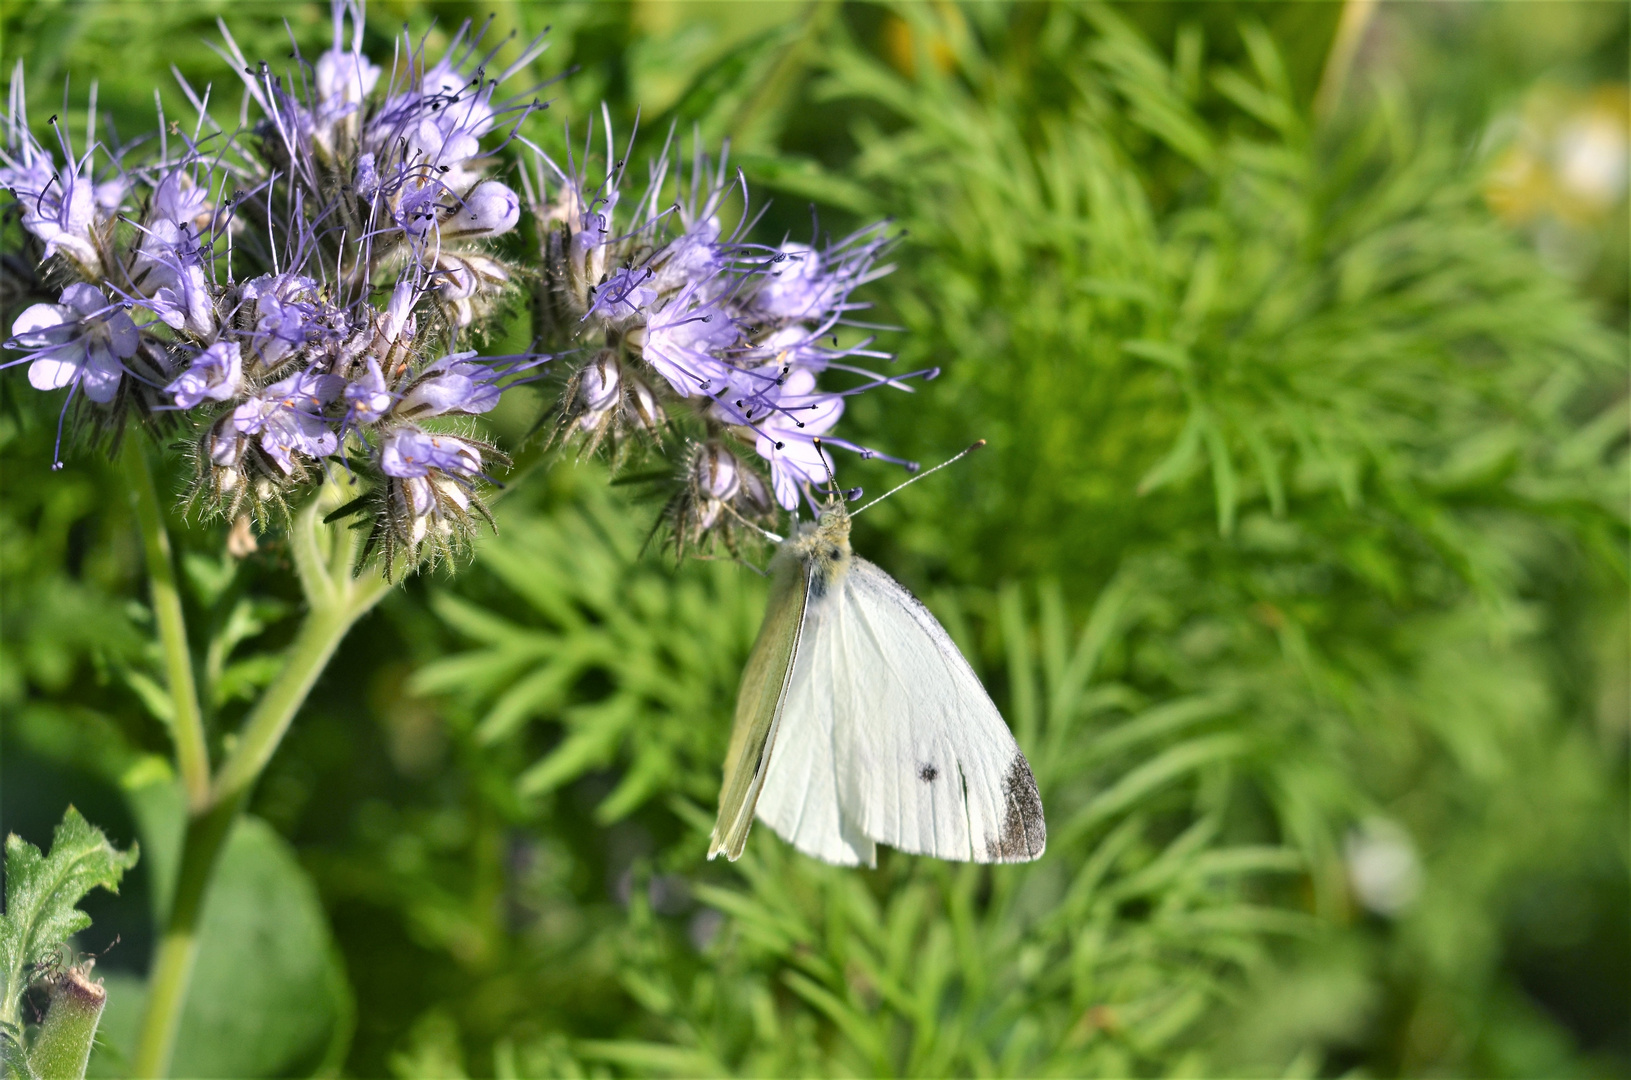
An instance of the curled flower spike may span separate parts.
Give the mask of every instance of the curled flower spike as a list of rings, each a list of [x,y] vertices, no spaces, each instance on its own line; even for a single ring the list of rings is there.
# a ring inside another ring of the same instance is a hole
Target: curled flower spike
[[[126,424],[193,425],[197,473],[192,499],[225,517],[283,515],[336,468],[373,485],[366,505],[389,558],[406,564],[461,545],[478,518],[486,467],[506,459],[480,441],[434,431],[436,423],[490,412],[509,387],[534,380],[545,353],[485,358],[458,340],[465,328],[484,330],[516,270],[490,243],[516,229],[523,207],[517,191],[489,174],[494,154],[538,105],[531,86],[513,94],[502,88],[543,50],[541,39],[524,46],[509,67],[494,64],[500,42],[483,44],[484,30],[465,23],[441,58],[427,55],[425,39],[404,38],[387,65],[363,54],[363,6],[342,0],[333,5],[329,45],[309,63],[296,51],[283,68],[246,57],[224,24],[218,52],[239,74],[258,119],[233,132],[214,125],[203,95],[181,82],[196,115],[179,121],[160,114],[157,136],[116,155],[95,139],[94,105],[79,153],[56,117],[43,144],[29,128],[20,66],[14,76],[0,157],[0,180],[11,192],[29,260],[71,283],[20,313],[6,344],[39,390],[68,390],[65,401],[106,431]],[[427,458],[425,447],[457,448]]]
[[[555,424],[556,437],[577,442],[585,454],[608,446],[619,462],[636,445],[659,451],[671,432],[691,436],[690,462],[669,505],[668,522],[679,547],[702,544],[777,506],[791,510],[825,483],[832,462],[814,441],[897,461],[830,435],[844,412],[844,398],[880,387],[910,391],[910,380],[930,371],[890,377],[856,362],[891,360],[854,316],[867,306],[852,299],[855,290],[889,270],[878,261],[892,241],[884,226],[872,226],[830,244],[786,242],[773,248],[750,244],[743,235],[753,221],[742,176],[697,152],[687,168],[674,168],[672,138],[649,170],[644,192],[627,192],[627,152],[620,154],[604,112],[598,132],[592,123],[581,152],[560,163],[533,146],[534,169],[521,175],[543,265],[534,300],[534,325],[556,353],[577,349],[589,358],[566,377]],[[824,390],[816,383],[825,371],[863,378],[861,383]],[[590,164],[597,138],[604,142],[605,172],[596,174]],[[729,497],[718,492],[725,476],[733,478]]]
[[[282,515],[337,469],[368,486],[346,515],[371,514],[370,543],[396,570],[460,549],[483,518],[488,471],[508,461],[472,429],[512,388],[541,380],[542,366],[559,356],[552,438],[624,462],[637,453],[679,452],[667,518],[677,547],[734,542],[733,529],[816,500],[839,448],[896,462],[840,436],[849,396],[905,390],[934,371],[890,374],[856,291],[886,272],[891,233],[881,223],[843,237],[756,243],[747,182],[724,153],[681,156],[673,134],[643,172],[632,165],[633,135],[619,142],[603,107],[559,162],[519,135],[540,87],[510,85],[545,48],[540,38],[519,47],[505,66],[484,25],[462,24],[441,56],[404,30],[388,63],[363,53],[365,11],[355,0],[335,0],[320,53],[275,64],[247,56],[223,23],[217,52],[239,77],[253,118],[234,131],[216,125],[203,94],[181,80],[193,115],[160,119],[157,136],[115,153],[95,138],[94,108],[78,152],[60,122],[43,143],[28,125],[20,67],[13,79],[0,172],[40,279],[67,282],[20,313],[7,343],[37,389],[68,391],[64,403],[106,431],[136,422],[192,426],[196,476],[192,499],[224,517]],[[486,358],[470,347],[523,286],[531,287],[536,353]],[[525,217],[537,249],[524,271],[505,254]],[[495,176],[494,166],[508,149],[528,150],[528,166]]]

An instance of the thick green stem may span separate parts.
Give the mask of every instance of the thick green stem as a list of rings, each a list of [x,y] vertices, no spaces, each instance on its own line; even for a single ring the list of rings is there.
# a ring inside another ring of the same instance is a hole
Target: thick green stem
[[[291,547],[309,609],[279,673],[254,706],[209,790],[204,808],[190,816],[173,906],[149,978],[149,998],[132,1070],[135,1077],[162,1077],[168,1072],[198,946],[199,921],[213,873],[237,815],[319,676],[350,627],[382,598],[390,586],[383,573],[370,567],[354,578],[355,539],[349,530],[332,529],[321,524],[322,511],[344,500],[329,493],[299,515],[291,532]]]
[[[172,706],[171,728],[178,768],[191,812],[199,812],[209,803],[210,767],[202,717],[173,557],[162,510],[140,438],[132,432],[125,440],[124,462],[145,550],[153,611],[165,663],[167,686]]]
[[[234,748],[216,776],[213,795],[218,800],[230,798],[248,789],[268,763],[309,691],[351,625],[383,595],[389,585],[380,577],[355,583],[348,602],[341,601],[332,607],[312,608],[291,647],[285,666],[264,692],[246,721]]]
[[[167,1076],[197,951],[197,931],[203,904],[217,861],[244,800],[240,798],[224,801],[189,819],[183,850],[182,863],[168,923],[158,946],[149,975],[146,1009],[132,1066],[133,1078],[154,1078]]]
[[[34,1074],[44,1080],[82,1080],[85,1074],[96,1031],[106,1000],[106,992],[100,982],[92,983],[78,967],[71,969],[58,980],[53,990],[45,1019],[29,1050],[28,1061]]]

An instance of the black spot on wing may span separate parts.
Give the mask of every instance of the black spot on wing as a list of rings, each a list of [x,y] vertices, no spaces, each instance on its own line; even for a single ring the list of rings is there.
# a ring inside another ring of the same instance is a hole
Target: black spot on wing
[[[919,779],[925,782],[931,782],[935,780],[939,774],[938,768],[931,764],[922,764],[919,770]]]
[[[1046,833],[1042,805],[1033,775],[1023,754],[1017,752],[1002,782],[1004,801],[1003,820],[998,838],[987,840],[987,857],[989,861],[1016,862],[1033,860],[1041,855],[1045,847]]]

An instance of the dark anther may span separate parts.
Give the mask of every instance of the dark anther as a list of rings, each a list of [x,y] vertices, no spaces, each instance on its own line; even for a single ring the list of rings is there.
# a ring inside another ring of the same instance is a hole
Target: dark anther
[[[57,121],[57,114],[53,114],[49,117],[48,124],[52,125],[56,125]]]
[[[775,445],[775,449],[780,450],[784,448],[784,443],[779,441],[774,444]]]
[[[796,422],[796,426],[801,429],[807,426],[802,422]]]

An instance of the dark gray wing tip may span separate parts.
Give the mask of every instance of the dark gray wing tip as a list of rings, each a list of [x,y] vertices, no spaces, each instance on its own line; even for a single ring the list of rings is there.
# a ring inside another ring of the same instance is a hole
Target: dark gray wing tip
[[[1017,751],[1002,782],[1004,801],[1003,819],[998,838],[987,843],[987,859],[994,862],[1026,862],[1040,857],[1045,849],[1046,831],[1042,805],[1033,774],[1023,754]]]

